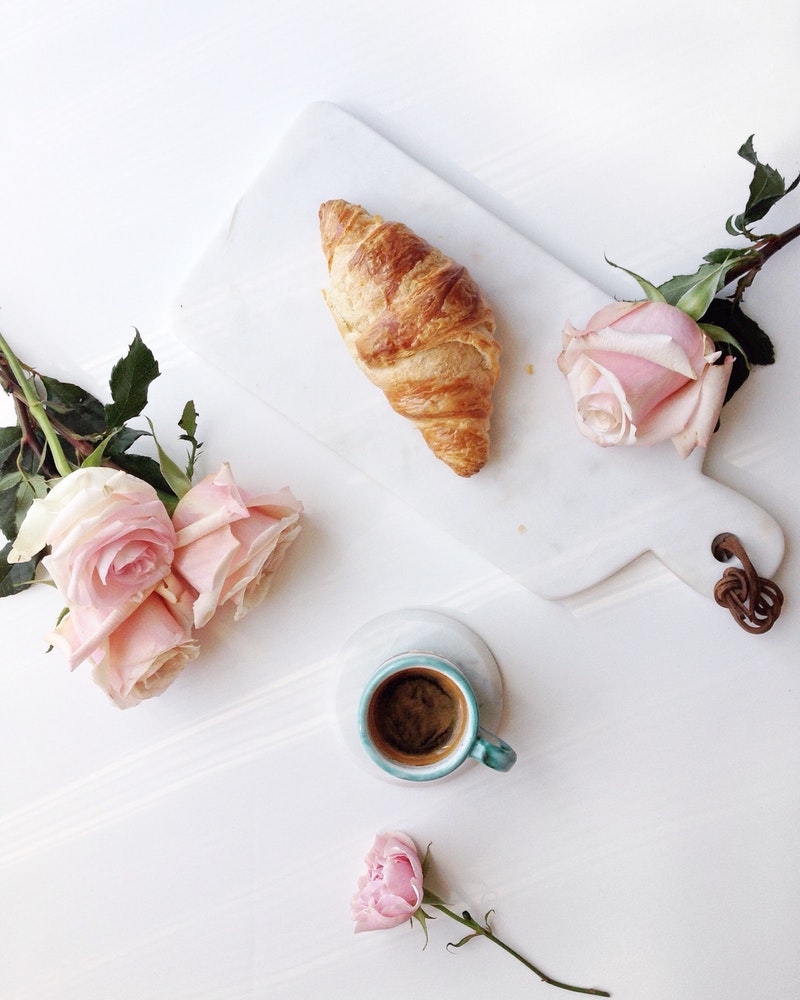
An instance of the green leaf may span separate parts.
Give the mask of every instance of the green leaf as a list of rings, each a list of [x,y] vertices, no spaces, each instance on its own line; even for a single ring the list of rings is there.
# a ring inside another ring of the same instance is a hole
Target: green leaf
[[[666,300],[661,292],[657,287],[647,280],[634,272],[623,267],[615,263],[606,257],[606,262],[611,266],[621,270],[635,280],[641,287],[649,301],[664,302]]]
[[[34,499],[40,499],[48,495],[47,483],[43,476],[38,475],[23,477],[17,489],[16,512],[17,530],[22,523]]]
[[[14,541],[24,518],[34,499],[45,496],[47,492],[47,486],[43,477],[35,475],[27,477],[20,473],[15,474],[11,473],[4,477],[0,482],[2,486],[0,493],[0,530],[7,540]]]
[[[740,147],[737,154],[755,166],[758,162],[753,142],[754,136],[753,132],[748,138]]]
[[[725,225],[725,228],[729,235],[733,236],[737,236],[741,235],[740,229],[735,226],[734,221],[736,217],[732,215],[727,218]]]
[[[12,488],[16,488],[22,478],[22,473],[17,470],[6,473],[0,477],[0,492],[8,490]]]
[[[750,367],[743,350],[738,341],[730,332],[720,327],[710,323],[700,322],[698,325],[714,343],[717,348],[723,350],[722,345],[726,345],[734,350],[744,361],[748,368]]]
[[[769,337],[753,319],[744,312],[739,302],[734,299],[718,298],[712,301],[701,319],[702,322],[712,324],[728,332],[740,346],[740,350],[750,365],[772,365],[775,361],[775,354],[773,345]]]
[[[155,357],[142,341],[138,329],[126,355],[118,361],[112,370],[110,381],[111,394],[113,402],[105,407],[105,416],[107,427],[111,429],[120,427],[134,417],[139,416],[147,404],[147,395],[150,384],[160,373]]]
[[[191,481],[193,477],[197,456],[203,444],[196,439],[197,423],[197,413],[194,402],[190,400],[185,404],[179,424],[185,433],[180,436],[180,440],[187,441],[190,445],[186,468],[186,476]]]
[[[111,441],[114,435],[105,436],[94,449],[81,463],[81,468],[94,468],[99,467],[103,464],[106,452]]]
[[[759,160],[753,144],[753,134],[742,145],[738,151],[738,155],[754,166],[754,170],[749,189],[749,195],[745,209],[742,213],[728,220],[730,226],[738,232],[746,233],[750,226],[764,217],[775,204],[796,187],[800,179],[800,175],[787,187],[781,174],[773,167]],[[727,226],[729,233],[733,230]]]
[[[724,276],[729,269],[729,265],[705,265],[710,269],[702,275],[703,266],[699,269],[697,282],[683,293],[675,304],[679,308],[696,320],[703,315],[711,302],[724,283]]]
[[[737,264],[741,261],[751,259],[755,259],[755,254],[751,248],[738,249],[732,248],[718,248],[706,254],[703,258],[704,261],[713,264],[723,264],[727,262],[730,266]]]
[[[700,321],[700,326],[707,330],[717,346],[721,349],[729,348],[736,360],[732,369],[724,402],[727,403],[749,377],[752,365],[769,365],[775,362],[774,348],[768,336],[752,318],[745,314],[739,302],[734,299],[715,298],[711,303]]]
[[[40,376],[45,392],[44,406],[50,415],[54,415],[77,436],[85,438],[95,435],[101,435],[105,432],[106,426],[103,403],[82,387],[45,376]]]
[[[16,508],[17,489],[22,477],[20,473],[11,473],[2,480],[4,484],[0,492],[0,530],[7,540],[15,540],[17,535]],[[16,480],[11,481],[16,474]]]
[[[425,853],[421,863],[423,875],[427,876],[432,859],[431,854],[431,842],[429,842],[426,847]],[[442,900],[434,894],[426,887],[423,892],[423,903],[431,901],[441,904]]]
[[[120,456],[129,451],[133,444],[142,437],[150,437],[149,432],[143,430],[132,428],[126,426],[116,430],[114,434],[109,436],[109,442],[107,448],[107,455],[111,458],[117,459]]]
[[[180,499],[191,487],[191,481],[175,462],[169,456],[163,449],[157,439],[151,422],[148,418],[148,422],[156,445],[159,457],[159,465],[162,475],[176,496]]]
[[[17,425],[0,428],[0,470],[7,472],[16,469],[16,462],[21,443],[21,428]]]
[[[40,466],[39,457],[31,447],[22,447],[22,435],[19,426],[0,428],[0,475],[20,471],[34,475],[38,474]]]
[[[665,301],[681,309],[696,320],[702,316],[717,293],[724,284],[725,275],[741,256],[741,252],[731,251],[729,255],[722,254],[718,262],[702,264],[694,274],[674,276],[659,287]]]
[[[472,940],[479,936],[479,932],[474,932],[466,935],[457,942],[450,942],[447,947],[450,948],[456,949],[460,948]]]
[[[194,441],[197,429],[197,413],[193,399],[189,400],[185,405],[179,422],[179,426],[185,433],[187,440]]]
[[[120,429],[108,438],[104,455],[105,462],[115,466],[149,483],[161,494],[168,494],[174,501],[174,495],[163,475],[158,461],[149,456],[129,452],[130,447],[141,437],[152,437],[149,432],[125,427]]]
[[[158,462],[149,456],[127,453],[114,458],[114,464],[123,470],[150,484],[160,493],[173,495],[171,489],[164,477]]]
[[[423,946],[423,950],[426,948],[429,940],[429,936],[427,922],[430,919],[436,919],[419,907],[412,916],[413,919],[416,919],[421,926],[425,937],[425,942]]]
[[[12,564],[8,562],[7,557],[12,547],[12,543],[8,542],[0,552],[0,597],[12,596],[27,588],[34,580],[36,569],[41,557],[37,556],[26,562]]]

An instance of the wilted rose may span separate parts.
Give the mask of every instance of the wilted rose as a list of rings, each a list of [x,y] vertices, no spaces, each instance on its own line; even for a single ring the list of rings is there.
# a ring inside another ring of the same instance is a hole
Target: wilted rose
[[[144,699],[161,694],[199,653],[199,644],[192,636],[192,607],[194,594],[175,574],[170,574],[114,628],[107,635],[108,617],[96,608],[76,606],[60,621],[54,633],[48,637],[52,644],[66,653],[73,667],[84,658],[94,664],[93,679],[120,708],[132,707]]]
[[[356,925],[355,932],[392,928],[411,918],[421,905],[423,898],[423,878],[422,865],[414,842],[406,834],[395,832],[379,834],[365,859],[367,870],[359,879],[358,888],[351,901],[351,913]]]
[[[697,445],[706,446],[715,428],[730,376],[730,357],[723,360],[709,337],[687,313],[665,302],[620,302],[608,305],[592,316],[582,332],[567,324],[558,365],[567,378],[575,403],[578,428],[587,438],[603,446],[623,444],[651,445],[671,438],[681,456],[686,457]]]
[[[224,463],[219,470],[192,487],[180,500],[173,514],[173,523],[177,531],[174,568],[198,594],[194,607],[194,625],[199,628],[209,621],[218,607],[230,601],[236,604],[235,618],[239,619],[263,599],[290,544],[300,531],[299,518],[303,507],[287,488],[271,493],[253,495],[237,487],[228,463]]]
[[[175,543],[175,532],[166,509],[151,485],[127,473],[104,467],[79,468],[55,484],[45,498],[35,500],[27,513],[8,558],[9,562],[26,562],[49,544],[51,551],[41,561],[69,606],[84,606],[110,610],[132,602],[137,603],[169,572]]]

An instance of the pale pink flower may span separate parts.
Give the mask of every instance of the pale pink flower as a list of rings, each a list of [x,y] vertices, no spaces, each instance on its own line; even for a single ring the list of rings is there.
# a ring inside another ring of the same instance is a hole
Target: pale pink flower
[[[421,905],[423,897],[423,878],[422,865],[414,842],[402,832],[379,834],[365,859],[367,870],[359,879],[358,888],[351,901],[351,913],[356,925],[355,932],[392,928],[411,918]]]
[[[143,601],[127,613],[119,624],[108,631],[108,617],[96,608],[77,606],[71,609],[48,638],[53,645],[66,653],[72,666],[86,658],[94,664],[93,679],[121,709],[134,706],[144,699],[161,694],[199,653],[199,644],[191,635],[193,594],[181,579],[171,574],[158,584]]]
[[[9,562],[27,561],[49,544],[52,551],[42,559],[42,564],[69,606],[87,606],[108,611],[139,602],[169,572],[175,543],[175,532],[166,509],[152,486],[132,475],[106,467],[79,468],[56,483],[44,498],[35,500],[27,513],[8,558]]]
[[[173,522],[177,535],[173,567],[197,593],[194,609],[194,625],[199,628],[209,621],[219,606],[231,601],[235,604],[235,618],[239,619],[263,599],[290,544],[300,531],[299,521],[302,505],[287,488],[274,493],[252,494],[236,486],[228,463],[224,463],[219,470],[192,487],[180,500],[173,514]]]
[[[614,302],[593,315],[582,332],[567,324],[557,365],[566,376],[573,396],[577,423],[582,434],[601,446],[638,444],[651,445],[671,438],[682,458],[688,456],[697,445],[706,446],[717,423],[730,376],[732,357],[723,358],[709,337],[686,312],[663,302]]]

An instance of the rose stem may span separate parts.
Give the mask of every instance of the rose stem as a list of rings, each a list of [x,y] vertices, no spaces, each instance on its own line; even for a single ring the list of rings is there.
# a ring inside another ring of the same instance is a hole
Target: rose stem
[[[31,388],[22,365],[0,333],[0,349],[24,396],[31,415],[40,427],[49,446],[59,474],[64,477],[69,475],[73,470],[64,453],[57,435],[40,401]]]
[[[503,941],[494,935],[490,929],[481,925],[473,919],[467,911],[460,915],[450,909],[443,903],[430,900],[430,904],[448,916],[465,926],[470,928],[475,934],[483,936],[497,945],[515,958],[547,984],[569,991],[597,996],[610,997],[611,993],[595,988],[588,988],[575,986],[558,981],[548,976]]]
[[[770,257],[800,235],[800,222],[794,226],[777,235],[762,238],[754,247],[757,251],[752,258],[743,260],[728,271],[725,278],[725,287],[735,281],[741,281],[736,293],[736,299],[740,298],[745,288],[750,284],[757,273]]]

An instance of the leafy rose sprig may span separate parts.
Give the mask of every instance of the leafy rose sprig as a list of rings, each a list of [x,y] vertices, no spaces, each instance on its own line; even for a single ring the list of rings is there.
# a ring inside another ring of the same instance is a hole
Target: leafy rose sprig
[[[430,850],[421,860],[413,840],[404,833],[379,833],[365,859],[366,871],[359,879],[358,888],[351,901],[351,915],[356,923],[356,932],[391,928],[410,920],[416,920],[422,926],[427,946],[428,936],[428,921],[435,917],[423,907],[437,910],[468,929],[469,933],[456,942],[451,942],[447,947],[457,949],[478,938],[483,938],[498,946],[549,985],[571,992],[610,998],[611,993],[597,988],[571,985],[548,976],[495,934],[489,922],[493,909],[485,915],[482,922],[475,919],[465,910],[458,913],[424,884],[430,859]]]
[[[168,511],[172,511],[180,498],[190,489],[194,466],[202,444],[197,439],[197,414],[193,401],[186,402],[178,422],[182,440],[189,444],[185,469],[180,468],[161,448],[150,425],[150,431],[129,427],[129,422],[141,416],[147,405],[149,386],[161,374],[156,360],[137,330],[125,356],[114,365],[109,382],[111,401],[105,405],[82,387],[47,376],[21,361],[0,334],[0,385],[13,399],[17,420],[14,426],[0,428],[0,531],[8,541],[0,553],[0,597],[18,593],[33,582],[42,553],[23,563],[7,563],[7,557],[33,500],[46,496],[50,483],[80,468],[103,466],[126,471],[154,487]],[[154,437],[159,460],[130,450],[141,437]]]
[[[799,185],[800,174],[787,186],[783,176],[773,167],[760,161],[756,153],[752,134],[738,150],[738,155],[754,167],[747,202],[742,212],[730,216],[725,223],[727,234],[745,238],[750,244],[742,247],[721,247],[708,252],[695,272],[675,276],[658,286],[632,271],[609,260],[610,264],[624,271],[636,280],[650,301],[663,302],[678,307],[692,317],[714,342],[718,350],[740,360],[733,367],[725,398],[726,403],[746,380],[753,365],[770,365],[776,360],[771,339],[742,308],[744,294],[766,262],[780,250],[800,235],[800,222],[781,233],[758,235],[753,228],[773,207]],[[719,294],[732,285],[734,290],[727,297]]]

